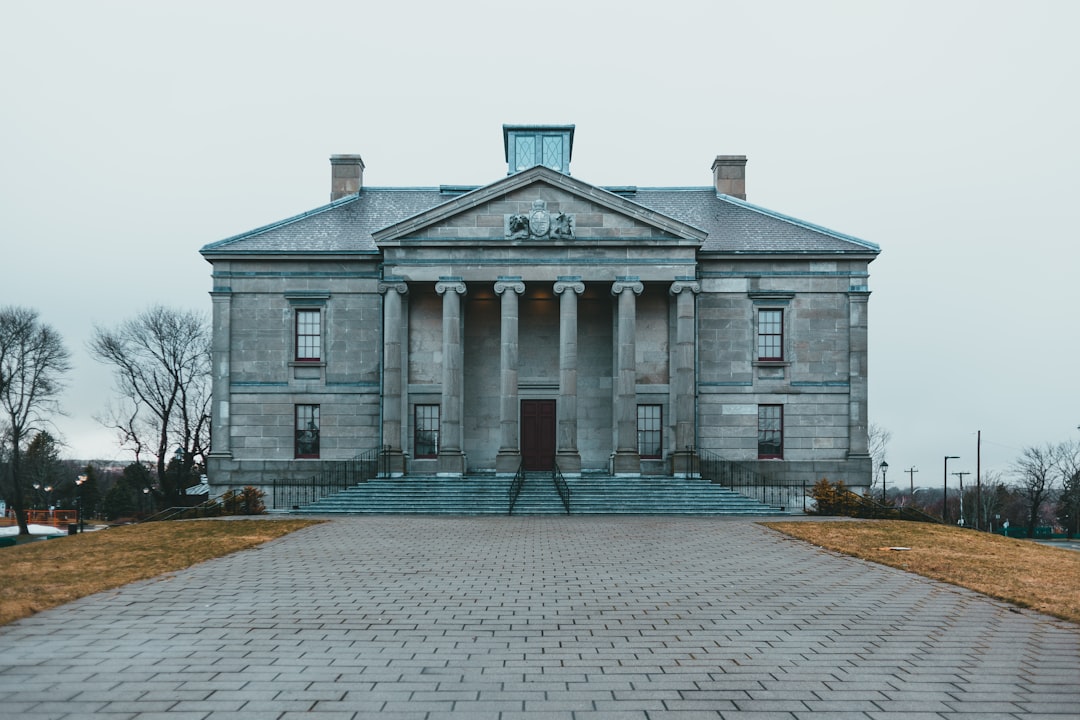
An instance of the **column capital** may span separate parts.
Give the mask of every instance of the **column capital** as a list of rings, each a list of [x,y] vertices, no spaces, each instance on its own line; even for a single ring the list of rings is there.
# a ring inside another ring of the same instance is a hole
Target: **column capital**
[[[378,287],[378,292],[381,294],[385,294],[391,291],[395,291],[402,295],[408,294],[408,285],[403,281],[386,279],[388,280],[379,282]]]
[[[499,276],[497,281],[494,285],[494,292],[498,295],[502,295],[505,291],[510,290],[519,295],[523,294],[525,289],[525,285],[520,276]]]
[[[626,290],[630,290],[636,295],[640,295],[643,291],[643,285],[640,281],[639,277],[635,276],[621,276],[616,278],[616,281],[613,283],[611,291],[613,295],[619,295]]]
[[[669,289],[669,293],[672,295],[677,295],[685,291],[689,291],[690,293],[697,294],[701,291],[700,283],[695,280],[685,280],[679,279],[672,283]]]
[[[443,295],[448,292],[452,292],[462,295],[466,295],[466,286],[460,277],[441,277],[435,286],[435,290],[439,295]]]
[[[559,276],[553,287],[554,294],[560,295],[566,291],[569,290],[577,295],[581,295],[585,291],[585,286],[580,276]]]

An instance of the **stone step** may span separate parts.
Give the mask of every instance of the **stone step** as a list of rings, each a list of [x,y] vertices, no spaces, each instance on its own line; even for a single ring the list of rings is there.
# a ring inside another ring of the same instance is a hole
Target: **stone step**
[[[511,479],[507,478],[469,476],[464,478],[413,477],[371,480],[302,507],[296,512],[338,514],[451,514],[470,515],[503,514],[508,513]],[[629,478],[608,476],[567,478],[571,504],[571,514],[649,514],[750,515],[761,516],[786,514],[778,508],[769,506],[725,488],[701,480],[666,477]],[[527,476],[515,504],[514,515],[566,514],[566,510],[548,473]]]

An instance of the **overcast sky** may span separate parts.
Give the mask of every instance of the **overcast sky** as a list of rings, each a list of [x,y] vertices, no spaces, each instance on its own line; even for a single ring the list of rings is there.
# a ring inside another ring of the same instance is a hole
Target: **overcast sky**
[[[907,468],[918,468],[914,484],[941,486],[944,455],[960,455],[948,471],[976,471],[976,431],[983,432],[983,468],[1005,471],[1024,445],[1080,439],[1078,241],[1076,233],[1080,60],[1080,2],[679,1],[563,2],[120,2],[5,0],[0,9],[0,303],[31,306],[64,336],[75,363],[56,430],[71,458],[123,457],[112,434],[94,421],[113,396],[109,371],[90,358],[85,346],[95,324],[112,327],[154,303],[209,312],[210,267],[197,252],[205,244],[318,206],[329,200],[330,154],[361,153],[367,186],[486,184],[505,176],[502,123],[576,123],[573,176],[594,184],[707,186],[716,154],[747,154],[748,201],[881,245],[870,279],[870,419],[891,432],[889,484],[908,482]]]

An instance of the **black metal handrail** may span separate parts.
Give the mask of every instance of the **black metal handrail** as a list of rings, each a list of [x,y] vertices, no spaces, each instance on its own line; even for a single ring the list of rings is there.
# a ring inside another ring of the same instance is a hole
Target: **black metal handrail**
[[[883,504],[869,497],[860,495],[848,490],[845,495],[846,501],[853,510],[850,514],[853,517],[879,519],[895,519],[940,524],[940,519],[915,508],[904,506],[896,506]]]
[[[571,514],[570,505],[570,490],[556,462],[552,471],[552,479],[556,489],[561,498],[567,514]]]
[[[331,461],[321,461],[318,474],[298,480],[274,478],[272,482],[273,497],[272,504],[273,509],[298,509],[302,506],[343,491],[350,487],[388,473],[388,454],[386,450],[372,449],[359,454],[349,460]]]
[[[215,497],[193,506],[173,506],[160,511],[139,521],[140,523],[213,517],[236,514],[236,507],[229,507],[243,503],[244,495],[242,489],[231,489]],[[255,514],[244,512],[238,514]]]
[[[806,482],[795,483],[779,481],[763,476],[753,464],[729,460],[709,450],[695,449],[693,457],[696,471],[704,479],[717,484],[768,505],[784,509],[791,506],[796,497],[802,502],[805,511]]]
[[[514,507],[524,485],[525,476],[523,464],[520,464],[518,469],[510,485],[508,492],[508,515],[512,515]]]

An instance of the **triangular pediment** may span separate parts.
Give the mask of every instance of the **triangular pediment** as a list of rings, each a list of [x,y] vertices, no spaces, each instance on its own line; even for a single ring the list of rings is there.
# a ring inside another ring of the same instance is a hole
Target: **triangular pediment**
[[[611,244],[644,242],[698,246],[708,236],[705,231],[641,205],[617,194],[541,166],[537,166],[461,195],[373,233],[373,239],[381,248],[403,244],[456,243],[529,244],[591,242]]]

